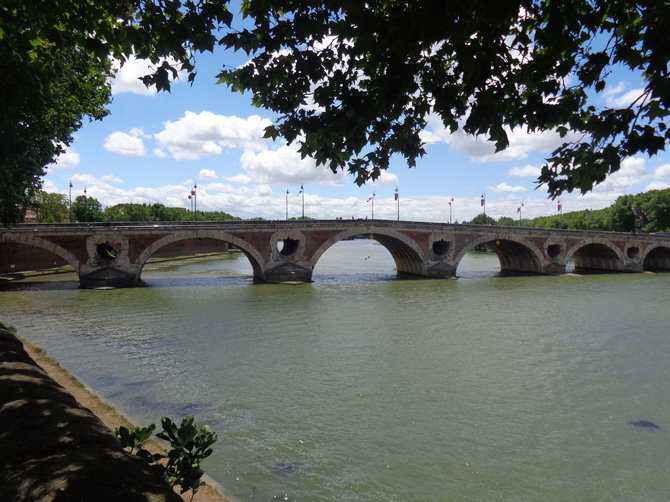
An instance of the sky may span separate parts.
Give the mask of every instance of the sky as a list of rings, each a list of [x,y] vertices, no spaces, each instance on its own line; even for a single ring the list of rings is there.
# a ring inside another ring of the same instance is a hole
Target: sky
[[[308,158],[301,159],[294,145],[263,139],[263,129],[273,123],[274,113],[251,105],[250,96],[231,92],[226,85],[217,85],[215,76],[224,65],[238,66],[246,61],[242,54],[216,53],[197,57],[198,76],[192,86],[184,78],[173,83],[171,94],[147,89],[137,78],[149,72],[146,61],[129,60],[112,80],[113,102],[105,120],[85,123],[66,152],[47,168],[43,189],[68,195],[71,181],[71,199],[85,192],[107,206],[123,203],[155,203],[191,209],[188,196],[196,185],[198,210],[223,211],[242,218],[283,219],[302,215],[301,185],[304,189],[304,216],[322,219],[353,218],[397,219],[434,222],[467,221],[482,212],[481,197],[484,193],[486,215],[494,217],[528,218],[557,214],[557,205],[535,181],[546,156],[564,141],[553,131],[531,134],[520,128],[510,131],[510,148],[496,154],[493,145],[484,138],[446,131],[433,117],[422,135],[427,153],[410,170],[400,157],[393,160],[390,169],[374,182],[359,188],[345,172],[335,174]],[[564,212],[609,207],[618,196],[670,187],[670,155],[663,151],[653,158],[639,157],[624,159],[621,169],[586,195],[566,194],[560,197]],[[641,81],[633,76],[614,72],[597,104],[621,105],[629,103],[640,93]]]

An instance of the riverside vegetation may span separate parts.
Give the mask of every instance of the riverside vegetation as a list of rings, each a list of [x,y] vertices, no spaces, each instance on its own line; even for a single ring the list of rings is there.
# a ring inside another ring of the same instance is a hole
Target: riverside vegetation
[[[156,428],[155,423],[145,427],[134,427],[130,429],[123,426],[116,429],[115,433],[124,448],[151,464],[161,469],[165,481],[172,487],[178,485],[182,494],[192,489],[191,501],[203,483],[201,479],[204,473],[200,466],[202,461],[213,453],[211,446],[217,441],[217,434],[206,425],[200,428],[195,425],[193,415],[187,415],[181,422],[179,426],[166,416],[161,419],[162,431],[156,434],[158,438],[167,441],[171,447],[166,454],[160,453],[152,453],[144,447]]]

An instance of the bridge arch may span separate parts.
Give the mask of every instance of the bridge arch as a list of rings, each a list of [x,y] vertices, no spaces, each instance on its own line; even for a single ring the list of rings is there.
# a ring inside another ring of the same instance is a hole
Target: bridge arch
[[[381,244],[389,251],[395,263],[398,272],[416,275],[425,275],[427,262],[425,254],[414,240],[403,234],[392,229],[385,228],[378,232],[376,228],[367,227],[359,228],[345,230],[334,235],[321,244],[313,254],[311,258],[311,265],[312,270],[320,258],[327,250],[335,244],[343,240],[359,235],[367,235]]]
[[[646,255],[643,261],[643,270],[670,270],[670,247],[662,245],[657,245],[647,251]]]
[[[80,262],[71,252],[59,245],[40,237],[28,236],[24,234],[13,235],[9,234],[4,234],[0,243],[0,250],[3,243],[4,244],[20,244],[28,246],[32,246],[53,253],[68,263],[74,269],[75,273],[80,274]]]
[[[586,242],[582,242],[571,247],[566,253],[566,264],[572,259],[575,265],[575,269],[600,270],[617,271],[622,270],[622,262],[626,259],[621,251],[609,241],[605,239],[594,238]]]
[[[453,259],[456,271],[460,262],[466,253],[483,244],[487,245],[496,255],[500,263],[501,270],[506,271],[513,271],[535,273],[545,273],[542,266],[543,260],[543,255],[541,250],[536,247],[533,243],[527,242],[521,242],[503,234],[482,235],[471,241],[462,247],[459,253]]]
[[[211,239],[229,243],[239,248],[242,252],[249,260],[255,277],[263,277],[263,270],[261,265],[263,259],[259,252],[251,245],[247,242],[226,232],[213,230],[203,231],[194,230],[196,231],[180,231],[166,236],[154,242],[142,251],[135,262],[137,269],[136,281],[139,282],[142,270],[148,259],[158,250],[168,245],[178,241],[196,239]]]

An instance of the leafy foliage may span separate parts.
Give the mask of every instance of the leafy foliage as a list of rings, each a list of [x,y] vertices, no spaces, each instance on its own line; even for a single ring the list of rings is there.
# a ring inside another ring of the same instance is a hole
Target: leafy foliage
[[[519,225],[528,227],[585,230],[596,230],[626,232],[670,232],[670,189],[653,190],[633,195],[626,195],[618,197],[610,207],[598,210],[592,210],[574,211],[556,215],[540,217],[518,221],[508,217],[502,217],[497,220],[486,216],[486,224],[495,224],[505,226],[515,226]],[[480,214],[467,223],[478,224],[484,224],[483,214]]]
[[[171,486],[176,484],[181,486],[181,494],[190,489],[195,493],[202,484],[200,480],[204,472],[200,467],[201,461],[212,453],[211,445],[217,440],[217,435],[206,426],[199,428],[195,427],[193,416],[189,415],[181,421],[179,427],[168,418],[164,416],[161,421],[163,431],[157,434],[158,437],[169,442],[172,448],[167,455],[167,463],[165,467],[165,478]]]
[[[103,211],[102,204],[94,197],[80,195],[75,198],[75,200],[72,204],[72,211],[74,219],[79,222],[103,222]]]
[[[100,119],[108,112],[110,59],[123,62],[133,55],[152,61],[155,70],[141,80],[164,91],[182,70],[192,82],[196,75],[195,54],[220,46],[244,51],[251,56],[249,63],[237,68],[224,67],[218,78],[236,91],[249,91],[254,104],[279,113],[278,122],[266,129],[266,136],[299,143],[299,151],[334,170],[347,169],[359,184],[378,177],[398,154],[412,167],[425,150],[421,134],[433,116],[449,130],[487,136],[500,151],[508,146],[510,131],[521,126],[530,132],[554,130],[567,140],[549,156],[538,180],[554,196],[575,190],[585,192],[619,169],[622,159],[636,154],[656,155],[669,141],[670,88],[668,75],[670,11],[669,0],[474,0],[467,2],[377,0],[366,2],[242,0],[242,28],[220,32],[233,22],[228,0],[126,0],[60,0],[49,9],[39,0],[5,0],[0,7],[0,99],[4,109],[0,122],[0,222],[18,222],[45,169],[67,145],[84,118]],[[645,83],[629,105],[602,105],[608,76],[618,68],[641,75]]]
[[[155,2],[151,0],[61,0],[51,5],[39,0],[4,0],[0,6],[0,101],[4,105],[0,118],[0,222],[8,225],[22,220],[24,211],[35,191],[39,189],[47,165],[51,164],[72,140],[72,135],[81,125],[84,118],[99,120],[108,113],[106,107],[111,97],[108,79],[113,73],[111,59],[123,62],[132,55],[150,60],[155,66],[155,71],[143,79],[147,85],[154,85],[160,90],[169,90],[169,81],[180,71],[186,72],[190,82],[196,76],[192,57],[195,51],[212,50],[216,42],[215,31],[229,22],[231,17],[226,4],[215,0]]]
[[[37,216],[37,222],[42,223],[52,223],[69,221],[69,213],[68,202],[65,195],[56,193],[49,193],[41,190],[36,192],[30,202],[30,206],[35,212]]]
[[[490,225],[503,224],[502,222],[498,222],[490,216],[483,214],[485,213],[481,213],[476,216],[469,222],[465,222],[471,224]]]
[[[122,446],[151,464],[157,463],[161,468],[166,482],[171,486],[180,485],[182,494],[191,489],[194,496],[202,484],[201,479],[204,472],[200,467],[201,461],[211,455],[213,443],[217,441],[217,434],[211,431],[207,425],[200,428],[195,425],[193,415],[189,415],[181,421],[179,426],[166,416],[161,419],[162,431],[155,435],[159,438],[165,440],[170,444],[170,449],[165,455],[159,454],[152,454],[144,448],[144,444],[151,436],[156,428],[154,424],[142,428],[136,427],[129,429],[123,426],[116,429],[115,433]],[[167,462],[158,463],[163,460]]]
[[[552,153],[539,178],[552,196],[575,190],[585,192],[619,169],[622,158],[640,153],[655,155],[670,139],[666,119],[670,111],[670,90],[668,75],[670,2],[663,0],[533,0],[449,2],[438,0],[403,2],[384,0],[369,2],[335,2],[247,0],[242,3],[242,12],[252,26],[224,36],[223,44],[253,55],[247,65],[222,71],[219,78],[234,90],[251,91],[254,103],[279,113],[279,124],[266,128],[266,135],[299,142],[302,156],[311,156],[334,171],[346,167],[359,184],[378,177],[389,165],[391,155],[400,154],[411,168],[425,151],[421,136],[430,116],[435,116],[452,132],[460,128],[470,134],[487,136],[500,151],[508,146],[510,130],[523,126],[529,131],[556,130],[567,141]],[[616,67],[642,74],[645,84],[631,105],[599,106],[596,96],[605,90],[607,77]]]

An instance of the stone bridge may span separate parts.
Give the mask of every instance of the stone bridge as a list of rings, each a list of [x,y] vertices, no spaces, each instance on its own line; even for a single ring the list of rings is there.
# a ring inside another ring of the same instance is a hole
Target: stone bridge
[[[576,270],[597,270],[623,272],[640,272],[644,270],[670,270],[670,234],[639,234],[585,231],[552,230],[531,228],[352,219],[348,220],[271,221],[79,224],[28,224],[0,230],[0,265],[5,269],[30,250],[50,253],[55,263],[71,265],[77,273],[82,287],[133,287],[141,284],[141,272],[148,259],[161,248],[180,241],[196,239],[223,242],[235,246],[250,260],[255,279],[268,282],[311,282],[313,269],[322,255],[337,242],[359,235],[375,239],[391,253],[399,274],[435,278],[455,277],[459,263],[467,252],[480,245],[486,245],[498,256],[502,270],[553,275],[564,273],[568,262],[573,261]]]

